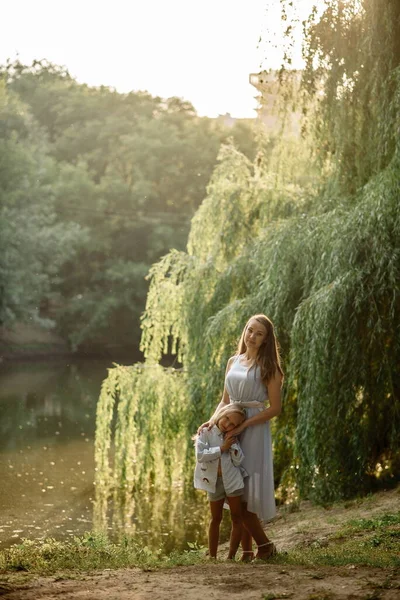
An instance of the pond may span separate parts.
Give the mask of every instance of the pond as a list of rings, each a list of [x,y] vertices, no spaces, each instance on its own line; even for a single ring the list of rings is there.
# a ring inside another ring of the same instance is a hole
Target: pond
[[[0,369],[0,547],[20,542],[23,538],[38,539],[49,537],[63,540],[93,530],[93,514],[104,499],[97,498],[94,483],[94,446],[96,406],[102,381],[107,375],[107,369],[112,367],[112,361],[96,360],[57,361],[3,364]],[[106,521],[102,526],[114,539],[122,532],[133,536],[153,550],[160,548],[168,552],[175,548],[181,550],[187,548],[187,541],[205,545],[207,537],[208,507],[203,493],[184,488],[182,482],[174,482],[170,488],[161,490],[154,489],[124,500],[130,504],[129,511],[113,506],[109,500],[106,509]],[[229,524],[229,516],[225,514],[221,537],[227,539]]]

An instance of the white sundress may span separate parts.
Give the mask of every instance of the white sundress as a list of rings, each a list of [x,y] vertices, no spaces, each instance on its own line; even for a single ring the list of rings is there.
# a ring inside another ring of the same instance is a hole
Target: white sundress
[[[273,469],[272,442],[269,422],[247,427],[240,436],[240,442],[244,455],[242,465],[250,476],[245,478],[244,499],[247,504],[247,510],[256,514],[263,521],[270,521],[276,514]],[[267,390],[261,379],[260,369],[243,365],[244,355],[236,356],[230,369],[226,376],[225,384],[231,403],[239,403],[246,409],[247,419],[266,409],[265,404],[268,399]]]

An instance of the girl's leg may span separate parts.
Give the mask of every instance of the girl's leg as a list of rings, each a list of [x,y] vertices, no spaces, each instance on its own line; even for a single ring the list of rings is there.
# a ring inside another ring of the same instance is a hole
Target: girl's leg
[[[210,501],[211,518],[209,526],[209,556],[212,558],[216,558],[219,538],[219,531],[223,513],[223,507],[225,499],[223,499],[216,501]]]
[[[234,559],[241,540],[243,527],[242,524],[242,507],[241,496],[232,496],[226,498],[229,505],[232,525],[230,539],[230,544],[229,548],[228,559]]]

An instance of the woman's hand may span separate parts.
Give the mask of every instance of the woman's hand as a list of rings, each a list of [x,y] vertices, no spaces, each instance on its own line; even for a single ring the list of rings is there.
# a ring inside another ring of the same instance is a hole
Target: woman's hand
[[[202,429],[205,428],[210,428],[210,421],[209,421],[207,422],[206,422],[199,426],[198,431],[197,429],[197,434],[200,434]]]
[[[246,425],[245,420],[244,422],[231,431],[227,432],[225,437],[228,439],[234,437],[236,437],[242,433],[246,427]]]

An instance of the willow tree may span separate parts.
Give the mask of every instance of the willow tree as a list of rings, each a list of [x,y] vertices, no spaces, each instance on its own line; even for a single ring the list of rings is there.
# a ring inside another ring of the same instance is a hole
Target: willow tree
[[[330,174],[321,193],[302,202],[303,190],[298,190],[291,218],[285,218],[273,198],[289,198],[288,186],[267,190],[271,172],[258,173],[247,164],[240,164],[232,149],[223,156],[208,191],[208,196],[194,219],[187,252],[169,256],[153,269],[153,280],[144,323],[144,348],[149,354],[156,337],[148,336],[147,326],[157,316],[165,332],[157,338],[167,345],[171,336],[181,347],[181,358],[190,371],[189,384],[197,418],[211,410],[221,386],[224,365],[243,322],[252,312],[265,311],[275,322],[284,347],[288,377],[283,418],[277,424],[276,445],[279,473],[287,483],[294,469],[303,494],[325,501],[366,490],[383,474],[394,476],[399,447],[399,396],[398,293],[399,276],[398,141],[399,88],[398,77],[400,26],[398,3],[388,2],[384,9],[372,2],[328,2],[326,10],[318,19],[311,16],[307,28],[305,53],[307,60],[303,86],[309,96],[308,145],[313,139],[315,152]],[[173,283],[177,300],[164,304],[162,288]],[[167,312],[158,312],[162,304]]]
[[[297,424],[297,449],[303,492],[325,500],[365,490],[372,481],[386,473],[396,474],[399,459],[400,397],[399,341],[397,333],[399,326],[399,183],[400,173],[398,132],[400,108],[400,4],[395,0],[383,3],[378,0],[332,0],[318,19],[313,12],[306,27],[304,87],[312,103],[309,122],[320,160],[329,165],[331,173],[322,196],[322,207],[331,209],[325,219],[333,234],[330,243],[320,247],[321,252],[309,296],[299,306],[293,326],[291,342],[291,379],[298,387],[299,412]]]
[[[264,312],[274,320],[283,351],[286,380],[282,415],[273,421],[276,480],[283,499],[293,490],[324,503],[371,489],[380,478],[394,479],[400,458],[400,362],[399,311],[400,260],[399,155],[397,131],[399,114],[398,47],[392,28],[397,4],[389,1],[380,15],[377,0],[363,3],[331,1],[321,19],[310,18],[307,31],[305,85],[310,98],[309,124],[304,141],[282,139],[276,152],[266,158],[261,151],[253,164],[231,144],[222,148],[204,200],[193,220],[186,252],[173,250],[151,269],[149,294],[142,322],[142,346],[147,364],[156,366],[165,354],[176,353],[183,371],[171,371],[161,378],[166,391],[177,376],[183,381],[176,414],[188,451],[191,432],[214,409],[222,390],[225,366],[245,322],[252,313]],[[387,37],[379,53],[381,87],[375,88],[374,69],[364,70],[363,55],[378,42],[378,23],[383,23],[381,33]],[[310,160],[305,151],[311,147],[328,175],[321,179],[310,179]],[[139,381],[144,374],[131,376],[126,390],[127,398],[140,389],[145,407],[148,388]],[[293,170],[275,159],[284,154],[296,162],[296,180],[290,179]],[[297,144],[297,153],[285,151],[286,144]],[[373,138],[364,138],[368,118]],[[357,31],[358,51],[350,43]],[[386,114],[390,128],[382,123]],[[158,388],[161,403],[164,392]]]
[[[275,177],[272,169],[279,169],[273,154],[269,160],[261,160],[259,155],[254,166],[231,145],[221,148],[219,161],[207,190],[207,196],[193,220],[186,253],[173,251],[152,267],[150,275],[151,281],[143,323],[142,349],[148,361],[159,361],[165,353],[177,352],[187,374],[189,398],[188,426],[192,432],[214,410],[222,391],[226,362],[233,353],[243,324],[252,313],[265,311],[275,322],[287,358],[289,350],[291,325],[298,305],[304,296],[303,282],[307,277],[307,261],[303,251],[303,233],[306,222],[303,211],[305,206],[300,187],[295,187],[297,198],[292,183],[282,175]],[[287,481],[292,459],[295,416],[295,398],[288,394],[285,413],[276,424],[276,478],[278,486],[283,475]],[[282,203],[277,198],[283,199],[294,216],[289,219],[282,219]],[[283,155],[281,149],[276,147],[276,155]],[[303,172],[308,168],[304,159]],[[311,231],[316,227],[310,223]]]
[[[329,184],[329,193],[336,189],[337,194],[353,195],[373,176],[389,165],[397,148],[400,105],[399,91],[400,65],[400,3],[396,0],[325,0],[326,9],[319,17],[313,12],[305,26],[305,39],[304,52],[306,67],[303,73],[303,86],[308,101],[312,98],[315,109],[309,113],[309,125],[317,144],[320,159],[331,164],[332,172]]]

